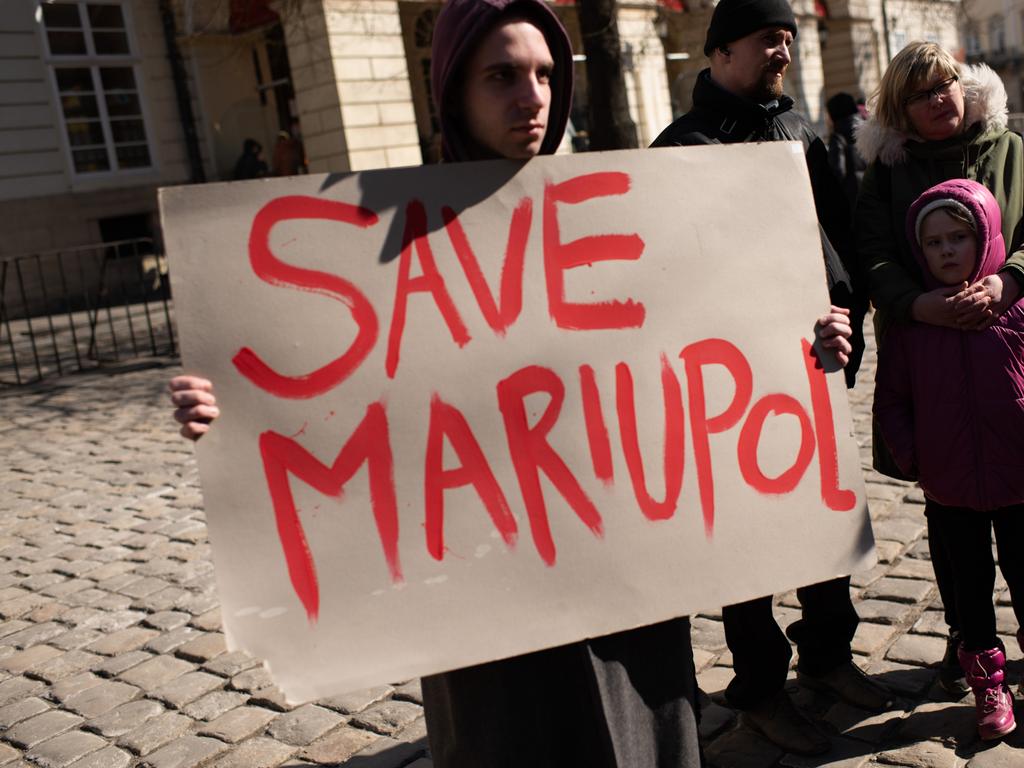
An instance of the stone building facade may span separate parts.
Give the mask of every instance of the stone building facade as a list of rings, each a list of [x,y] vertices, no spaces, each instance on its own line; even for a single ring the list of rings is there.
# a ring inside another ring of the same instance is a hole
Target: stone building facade
[[[159,237],[155,192],[160,186],[230,179],[245,138],[261,143],[267,164],[273,166],[278,133],[286,130],[303,142],[302,171],[345,172],[428,163],[438,156],[438,124],[429,99],[430,42],[438,0],[17,0],[8,0],[0,17],[0,230],[0,256],[97,243],[147,233]],[[869,96],[892,52],[909,40],[924,37],[959,51],[954,0],[793,0],[801,24],[787,90],[824,130],[823,101],[838,90]],[[701,49],[712,6],[711,1],[620,0],[618,18],[631,108],[641,144],[648,144],[672,118],[687,109],[694,76],[707,64]],[[586,130],[587,82],[582,56],[577,56],[577,94],[572,130]],[[552,6],[565,22],[578,54],[583,51],[573,0],[558,0]]]
[[[103,6],[81,3],[51,4],[19,0],[5,3],[0,18],[0,231],[0,255],[94,243],[119,229],[153,230],[154,191],[158,185],[186,182],[191,178],[186,146],[176,108],[176,97],[158,3],[120,3]]]
[[[794,48],[794,59],[786,81],[786,92],[796,100],[798,106],[821,130],[826,131],[824,104],[830,96],[842,91],[867,99],[875,89],[890,58],[910,41],[917,40],[934,41],[959,54],[961,50],[958,27],[959,2],[955,0],[791,0],[798,19],[798,33]],[[689,108],[692,85],[697,73],[706,66],[703,50],[704,35],[714,4],[697,0],[688,14],[669,14],[667,49],[685,54],[674,59],[669,52],[668,71],[672,100],[676,113]]]
[[[983,61],[993,67],[1000,75],[1006,87],[1009,109],[1013,116],[1013,126],[1017,131],[1024,127],[1024,91],[1024,0],[963,0],[961,17],[963,41],[967,60],[971,62]]]

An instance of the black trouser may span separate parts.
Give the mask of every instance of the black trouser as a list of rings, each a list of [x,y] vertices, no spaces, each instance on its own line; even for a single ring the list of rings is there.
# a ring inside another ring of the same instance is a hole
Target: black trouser
[[[928,505],[935,503],[928,501],[926,505],[926,516],[928,536],[929,554],[940,598],[943,604],[945,621],[951,633],[960,631],[960,623],[956,609],[956,600],[952,568],[947,554],[951,543],[949,539],[952,537],[952,543],[956,544],[955,535],[940,520],[940,515],[928,514]]]
[[[798,669],[812,675],[821,675],[851,660],[852,656],[850,645],[859,621],[850,597],[850,577],[842,577],[797,589],[797,594],[802,607],[802,618],[790,625],[784,635],[772,613],[772,597],[768,596],[722,608],[727,643],[733,656],[734,677],[725,692],[728,703],[738,709],[748,709],[763,702],[783,689],[792,653],[787,635],[797,644],[799,656]]]
[[[699,768],[704,764],[699,745],[697,690],[688,619],[682,618],[512,658],[421,678],[423,701],[433,762],[437,768],[562,768],[573,765],[589,768]]]
[[[994,528],[1000,569],[1008,585],[1018,626],[1024,626],[1024,561],[1019,550],[1024,541],[1024,504],[1000,509],[993,512],[981,512],[959,507],[949,507],[929,499],[926,504],[930,542],[937,581],[941,569],[947,582],[946,589],[955,607],[951,615],[947,598],[940,583],[940,593],[946,606],[946,618],[951,627],[959,629],[964,647],[974,652],[989,649],[998,645],[993,597],[995,578],[995,564],[992,554],[992,532]]]

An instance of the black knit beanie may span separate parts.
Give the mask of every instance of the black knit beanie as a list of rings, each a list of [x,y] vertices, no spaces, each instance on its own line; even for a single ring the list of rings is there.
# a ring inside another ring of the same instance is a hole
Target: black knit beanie
[[[721,0],[716,6],[708,30],[704,50],[705,56],[710,56],[712,51],[766,27],[781,27],[789,29],[795,37],[798,32],[794,13],[787,0]]]

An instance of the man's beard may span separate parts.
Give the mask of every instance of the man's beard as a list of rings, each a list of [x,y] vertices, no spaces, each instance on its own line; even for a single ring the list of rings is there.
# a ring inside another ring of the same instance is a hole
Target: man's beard
[[[759,85],[759,103],[766,103],[780,98],[783,94],[783,88],[785,69],[780,71],[772,70],[766,70]]]

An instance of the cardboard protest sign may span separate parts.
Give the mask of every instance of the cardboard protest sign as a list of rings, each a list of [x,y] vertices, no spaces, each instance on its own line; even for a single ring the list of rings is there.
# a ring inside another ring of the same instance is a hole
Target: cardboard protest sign
[[[846,574],[873,564],[872,540],[842,374],[826,352],[824,370],[812,351],[815,321],[829,305],[809,183],[800,145],[779,143],[634,151],[377,171],[339,177],[314,176],[163,189],[161,205],[185,370],[214,380],[222,416],[197,449],[228,643],[263,658],[288,697],[303,700],[497,659],[654,622]]]

